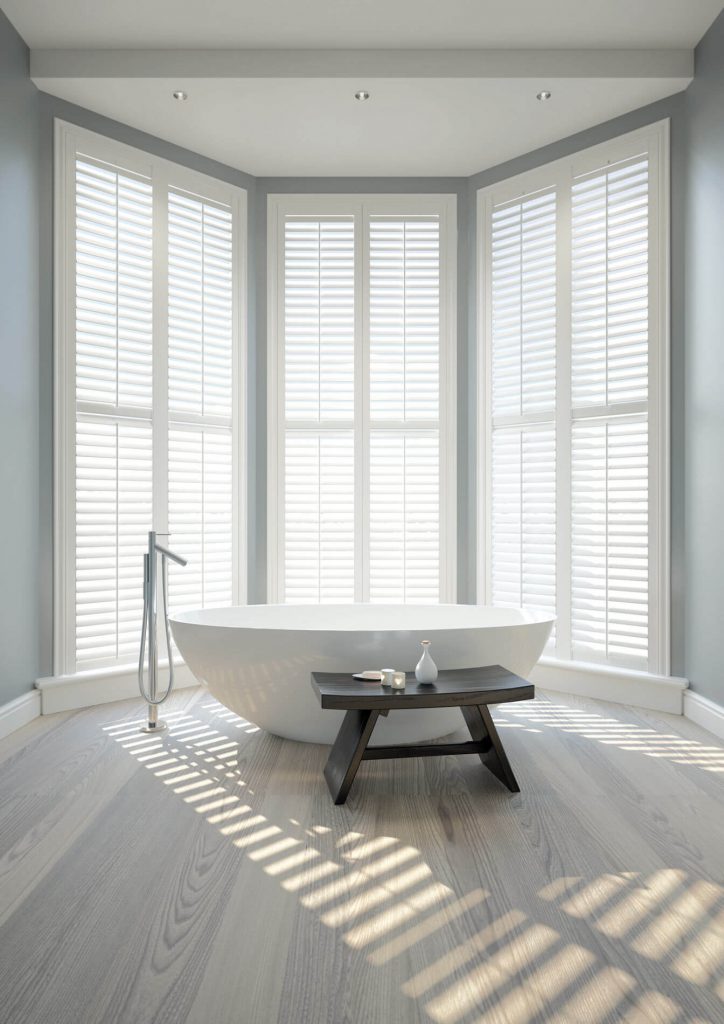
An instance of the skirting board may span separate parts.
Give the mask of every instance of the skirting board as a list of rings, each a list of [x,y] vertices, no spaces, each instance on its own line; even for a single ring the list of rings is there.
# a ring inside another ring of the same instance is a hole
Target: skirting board
[[[35,684],[41,698],[42,714],[46,715],[61,711],[73,710],[130,698],[139,696],[136,669],[126,669],[101,672],[92,671],[63,676],[38,679]],[[175,666],[174,677],[175,689],[200,685],[185,664]],[[168,667],[159,669],[159,688],[162,693],[168,681]]]
[[[704,728],[718,737],[724,739],[724,707],[688,689],[684,696],[684,716]]]
[[[6,736],[37,718],[41,713],[41,702],[40,695],[37,690],[33,690],[5,704],[0,707],[0,739]]]
[[[585,664],[559,662],[549,658],[542,658],[531,673],[531,682],[547,689],[681,715],[683,711],[683,695],[688,685],[686,678],[659,676],[639,672]]]

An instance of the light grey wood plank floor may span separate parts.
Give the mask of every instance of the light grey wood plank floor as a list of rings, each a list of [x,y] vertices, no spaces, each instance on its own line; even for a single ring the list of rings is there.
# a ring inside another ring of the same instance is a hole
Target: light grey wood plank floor
[[[714,737],[683,719],[551,694],[494,712],[523,792],[512,796],[472,757],[364,763],[346,806],[333,807],[321,774],[327,749],[279,740],[236,718],[199,689],[175,694],[166,713],[174,728],[160,738],[139,735],[140,704],[130,702],[39,720],[0,745],[0,1020],[5,1024],[540,1024],[723,1024],[724,1015],[724,748]]]

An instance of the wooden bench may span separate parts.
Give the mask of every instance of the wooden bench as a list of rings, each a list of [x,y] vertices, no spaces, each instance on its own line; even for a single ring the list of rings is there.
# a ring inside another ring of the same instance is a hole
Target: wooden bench
[[[439,756],[449,754],[477,754],[483,764],[512,792],[519,792],[519,787],[487,705],[532,699],[535,695],[534,685],[499,666],[465,669],[441,670],[435,684],[418,684],[413,673],[407,673],[405,690],[396,690],[374,683],[354,679],[352,675],[340,673],[312,673],[311,681],[322,708],[344,710],[346,714],[329,755],[324,774],[335,804],[344,804],[362,760],[404,757]],[[368,747],[377,718],[394,710],[459,706],[473,740],[459,743],[431,743]]]

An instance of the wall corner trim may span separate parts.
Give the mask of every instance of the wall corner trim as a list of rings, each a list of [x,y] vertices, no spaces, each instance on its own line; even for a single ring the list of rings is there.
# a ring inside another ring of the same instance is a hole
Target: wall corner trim
[[[41,714],[41,702],[40,693],[36,690],[32,690],[0,706],[0,740],[16,730],[31,722]]]
[[[724,706],[717,703],[693,691],[689,690],[684,693],[684,716],[720,738],[724,740]]]

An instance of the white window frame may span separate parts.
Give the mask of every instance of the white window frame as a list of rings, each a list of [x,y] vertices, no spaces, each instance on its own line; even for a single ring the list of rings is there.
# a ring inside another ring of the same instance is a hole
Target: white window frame
[[[414,216],[437,215],[440,219],[440,413],[438,427],[440,434],[440,602],[456,601],[456,525],[457,503],[456,480],[456,361],[457,325],[456,280],[457,266],[457,196],[448,194],[326,195],[273,194],[268,196],[267,243],[268,427],[267,601],[277,603],[283,590],[284,544],[284,418],[285,400],[283,313],[284,291],[284,225],[286,215],[355,216],[355,354],[354,417],[356,501],[355,546],[355,601],[368,601],[369,585],[368,543],[369,503],[363,480],[369,463],[369,233],[366,229],[370,216]],[[415,423],[391,424],[390,429],[415,429]],[[421,423],[420,429],[430,429],[430,423]],[[374,424],[384,429],[386,423]]]
[[[53,660],[55,677],[75,674],[75,425],[77,409],[90,404],[75,402],[75,160],[78,153],[149,176],[153,189],[153,400],[150,418],[153,434],[153,526],[159,532],[167,529],[168,424],[208,423],[209,417],[168,412],[167,345],[168,260],[167,255],[168,188],[173,187],[231,206],[236,239],[232,256],[232,278],[234,286],[232,377],[232,436],[233,498],[232,535],[235,548],[232,570],[233,603],[245,603],[247,549],[246,418],[247,191],[56,118],[54,132],[54,614]],[[92,676],[115,675],[122,666],[91,670]]]
[[[670,675],[670,200],[669,119],[664,120],[479,190],[477,200],[477,348],[478,355],[477,420],[478,455],[477,460],[477,591],[479,603],[489,603],[491,592],[491,346],[492,330],[491,299],[492,277],[487,248],[493,206],[545,187],[555,187],[557,197],[557,266],[570,265],[571,239],[571,185],[574,177],[647,150],[650,162],[649,221],[650,238],[649,291],[649,397],[642,410],[648,413],[649,455],[649,674]],[[573,418],[600,414],[598,408],[572,411],[570,380],[570,283],[559,272],[557,288],[558,307],[556,353],[556,473],[557,507],[562,510],[571,508],[570,424]],[[570,594],[570,516],[557,515],[557,647],[553,661],[571,665],[569,644],[571,615]],[[598,666],[616,672],[614,665]],[[530,414],[531,423],[542,417]]]

